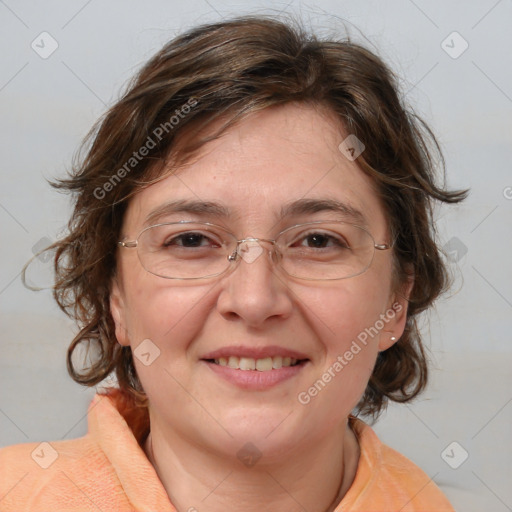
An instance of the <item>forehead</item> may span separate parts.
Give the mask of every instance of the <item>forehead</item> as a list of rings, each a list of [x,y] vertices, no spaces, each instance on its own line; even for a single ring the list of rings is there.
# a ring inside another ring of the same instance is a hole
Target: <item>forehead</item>
[[[125,219],[125,231],[132,232],[156,221],[164,221],[173,215],[173,220],[180,216],[209,218],[217,217],[223,221],[245,229],[257,228],[261,230],[285,220],[283,215],[300,221],[323,210],[319,203],[339,206],[338,213],[353,213],[354,223],[364,224],[371,229],[379,231],[385,230],[385,218],[375,186],[371,179],[360,170],[356,163],[347,159],[337,147],[349,135],[334,116],[324,110],[304,105],[288,104],[283,106],[269,108],[249,115],[226,131],[222,136],[204,145],[194,159],[175,169],[170,169],[170,175],[135,195],[130,202]],[[179,205],[190,205],[194,207],[179,209]]]

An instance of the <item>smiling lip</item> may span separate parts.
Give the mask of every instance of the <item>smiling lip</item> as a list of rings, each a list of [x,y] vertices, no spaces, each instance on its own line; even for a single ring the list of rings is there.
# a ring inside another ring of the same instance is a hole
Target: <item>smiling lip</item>
[[[239,347],[225,347],[206,354],[201,360],[217,375],[240,388],[248,390],[261,391],[268,389],[293,377],[300,373],[309,360],[305,354],[295,351],[276,346],[262,347]],[[220,365],[215,362],[222,358],[228,358],[232,356],[239,358],[263,359],[281,356],[297,360],[296,365],[290,366],[285,366],[265,371],[251,370],[243,370]]]
[[[302,360],[309,359],[306,354],[278,346],[254,347],[232,346],[230,347],[224,347],[206,354],[201,357],[202,360],[212,360],[230,356],[251,358],[256,359],[262,359],[276,356],[289,357],[293,359]]]

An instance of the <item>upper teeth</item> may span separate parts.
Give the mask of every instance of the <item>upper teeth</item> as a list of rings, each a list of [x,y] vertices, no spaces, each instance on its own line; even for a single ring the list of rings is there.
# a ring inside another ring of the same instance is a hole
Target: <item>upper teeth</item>
[[[234,369],[249,370],[268,371],[274,369],[291,366],[297,363],[297,359],[279,356],[257,359],[246,357],[242,357],[230,356],[229,358],[223,357],[214,360],[215,363],[223,366],[227,366]]]

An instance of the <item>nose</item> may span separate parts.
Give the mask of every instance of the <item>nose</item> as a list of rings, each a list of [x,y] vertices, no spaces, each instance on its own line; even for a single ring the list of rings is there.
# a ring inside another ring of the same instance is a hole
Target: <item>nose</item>
[[[283,275],[278,272],[272,261],[273,244],[268,241],[249,238],[239,242],[237,249],[229,258],[236,267],[222,279],[221,288],[217,302],[218,311],[225,317],[231,320],[238,319],[245,322],[252,327],[261,326],[270,319],[284,319],[289,317],[293,308],[292,296]]]

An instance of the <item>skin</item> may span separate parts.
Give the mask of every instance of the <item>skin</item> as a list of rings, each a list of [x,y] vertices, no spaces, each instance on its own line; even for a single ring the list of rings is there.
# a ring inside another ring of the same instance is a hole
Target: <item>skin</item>
[[[232,271],[215,279],[188,282],[165,280],[143,270],[135,249],[119,249],[118,274],[112,286],[111,305],[118,343],[134,348],[148,338],[160,349],[160,356],[147,367],[134,357],[137,372],[149,399],[151,434],[144,447],[176,509],[264,511],[271,504],[273,511],[331,511],[350,487],[357,469],[359,445],[346,420],[364,392],[379,351],[386,350],[401,336],[405,324],[409,287],[392,290],[392,251],[376,251],[371,267],[359,276],[339,281],[300,281],[277,272],[265,254],[249,264],[243,261]],[[122,238],[135,240],[149,211],[170,200],[187,199],[219,202],[232,211],[227,219],[187,213],[167,217],[161,221],[197,220],[226,225],[239,239],[249,236],[272,238],[282,229],[300,222],[337,218],[331,211],[280,220],[277,213],[284,204],[300,198],[333,198],[350,204],[362,212],[377,243],[390,242],[385,214],[371,179],[337,149],[347,134],[334,116],[318,107],[289,104],[249,115],[221,137],[205,145],[195,159],[133,197],[125,215]],[[301,351],[310,359],[299,374],[265,391],[244,390],[222,379],[199,359],[208,352],[230,345],[266,347],[272,344]],[[305,391],[347,350],[360,332],[371,325],[395,303],[400,303],[403,309],[305,406],[297,400],[298,393]],[[263,454],[252,468],[241,463],[236,453],[249,441]]]

